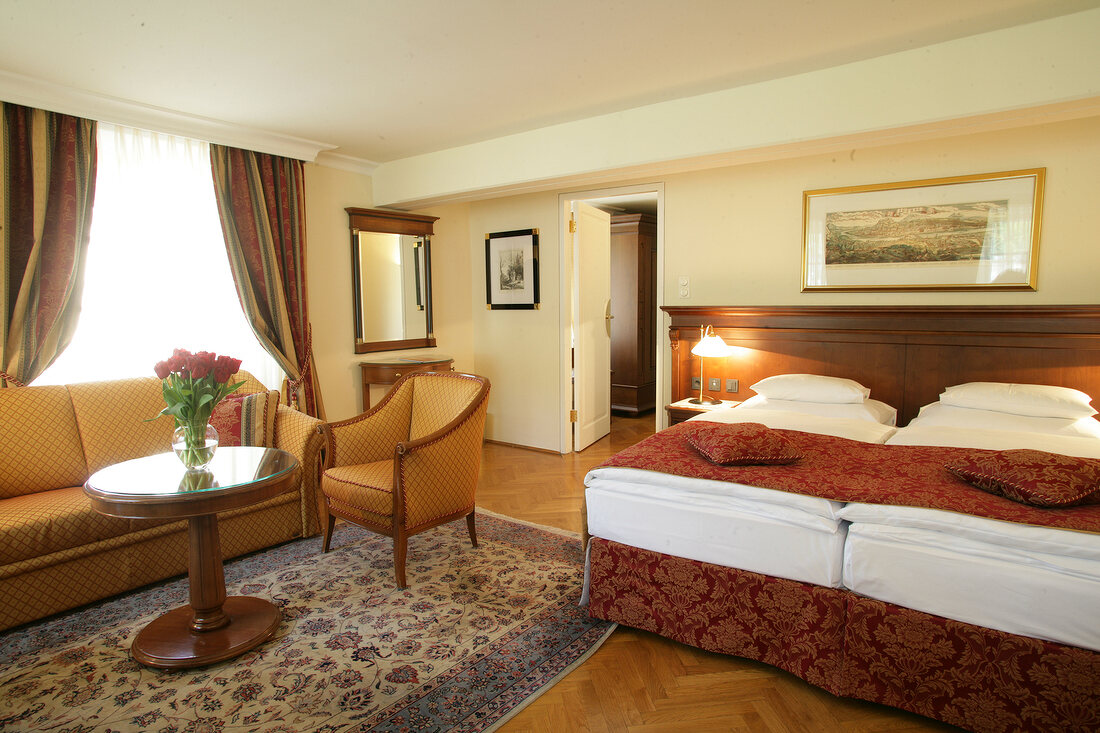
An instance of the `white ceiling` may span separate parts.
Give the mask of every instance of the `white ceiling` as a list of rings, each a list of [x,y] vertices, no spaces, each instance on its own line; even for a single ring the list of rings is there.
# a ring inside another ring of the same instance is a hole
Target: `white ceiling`
[[[1096,7],[1098,0],[540,0],[186,0],[0,0],[0,74],[267,132],[318,141],[338,154],[382,163],[586,117],[818,69]]]

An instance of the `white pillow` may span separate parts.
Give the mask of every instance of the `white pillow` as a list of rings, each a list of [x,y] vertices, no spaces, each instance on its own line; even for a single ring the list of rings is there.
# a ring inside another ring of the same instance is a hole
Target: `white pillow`
[[[1089,417],[1098,413],[1091,407],[1089,395],[1074,389],[1056,386],[989,382],[972,382],[947,388],[938,398],[941,403],[953,406],[988,410],[1026,416],[1071,418]]]
[[[765,378],[752,385],[750,389],[766,397],[774,399],[826,403],[860,403],[869,397],[870,391],[857,382],[849,379],[807,374],[785,374]]]
[[[908,426],[961,428],[973,430],[997,430],[1100,438],[1100,422],[1091,417],[1075,418],[1037,417],[981,409],[957,407],[940,403],[932,403],[921,408],[919,413]]]
[[[762,410],[783,411],[827,417],[863,420],[879,423],[883,425],[892,426],[896,424],[896,409],[878,400],[867,399],[860,403],[829,403],[788,400],[775,400],[758,394],[741,403],[737,409],[746,408]]]

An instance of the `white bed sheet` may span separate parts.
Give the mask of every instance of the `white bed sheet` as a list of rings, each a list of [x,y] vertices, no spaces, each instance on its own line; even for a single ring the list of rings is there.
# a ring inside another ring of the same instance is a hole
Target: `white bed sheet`
[[[728,423],[738,423],[751,422],[763,424],[770,428],[822,434],[865,442],[880,443],[884,442],[896,432],[897,428],[872,421],[849,418],[836,418],[790,411],[762,410],[740,407],[709,411],[689,419],[693,421],[700,420]]]
[[[1012,414],[990,410],[953,406],[937,402],[923,406],[916,417],[909,422],[908,427],[935,427],[940,426],[960,428],[1019,432],[1100,438],[1100,422],[1093,417],[1074,418],[1041,417]]]
[[[772,411],[782,411],[837,418],[847,418],[877,422],[889,426],[896,426],[897,410],[883,402],[867,398],[862,403],[819,403],[790,400],[771,399],[758,394],[740,403],[736,409],[754,409]]]
[[[838,514],[843,503],[815,497],[721,481],[692,478],[639,469],[603,467],[592,470],[585,478],[588,530],[591,535],[645,549],[696,560],[831,587],[840,585],[845,527]],[[779,411],[734,408],[707,412],[697,418],[718,422],[759,422],[773,428],[815,432],[871,442],[883,442],[895,428],[864,420],[841,419]]]
[[[1054,554],[1010,546],[1007,540],[986,542],[937,530],[857,521],[848,526],[843,563],[843,585],[856,593],[939,616],[1020,635],[1100,651],[1100,629],[1094,617],[1100,606],[1100,560],[1065,554]],[[1093,536],[1097,541],[1094,550],[1100,553],[1100,536]]]
[[[666,554],[831,587],[840,586],[845,525],[837,516],[841,503],[725,482],[695,479],[632,469],[603,468],[591,471],[586,479],[586,508],[590,535]]]
[[[1012,633],[1100,651],[1100,627],[1095,622],[1095,613],[1100,607],[1100,534],[1025,525],[930,509],[849,503],[840,510],[839,516],[850,523],[846,538],[842,578],[844,586],[866,596],[944,617]],[[1088,437],[966,427],[913,425],[899,430],[886,442],[896,445],[939,445],[988,449],[1029,448],[1078,456],[1100,458],[1100,440]]]
[[[999,450],[1018,449],[1032,449],[1087,458],[1100,458],[1100,439],[1081,436],[944,426],[925,426],[915,425],[897,430],[885,443],[892,445],[932,445]]]

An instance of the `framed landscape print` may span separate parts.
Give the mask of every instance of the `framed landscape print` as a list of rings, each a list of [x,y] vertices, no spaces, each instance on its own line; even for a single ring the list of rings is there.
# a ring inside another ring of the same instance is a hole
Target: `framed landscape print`
[[[538,309],[539,301],[538,229],[527,229],[485,234],[486,281],[487,309]]]
[[[803,193],[803,291],[938,290],[1035,290],[1045,168],[809,191]]]

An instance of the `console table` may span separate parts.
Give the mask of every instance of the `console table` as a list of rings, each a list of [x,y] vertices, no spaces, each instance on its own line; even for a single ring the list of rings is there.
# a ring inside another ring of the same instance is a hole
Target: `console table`
[[[370,410],[370,388],[371,384],[391,385],[407,373],[425,371],[444,372],[453,371],[453,358],[445,356],[431,357],[412,356],[408,357],[397,357],[360,362],[363,410]]]

